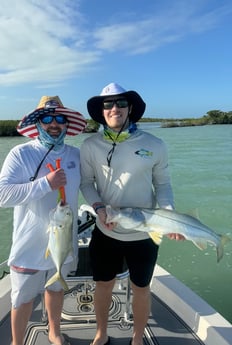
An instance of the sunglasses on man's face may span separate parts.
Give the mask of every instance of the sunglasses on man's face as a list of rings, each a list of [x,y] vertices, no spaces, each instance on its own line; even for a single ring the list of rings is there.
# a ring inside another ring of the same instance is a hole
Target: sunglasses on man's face
[[[49,115],[44,115],[39,117],[40,121],[44,124],[51,124],[54,119],[58,124],[66,124],[67,122],[67,120],[65,116],[61,114],[57,114],[59,115],[53,115],[55,116]]]
[[[112,109],[115,104],[118,108],[124,108],[128,107],[128,101],[125,99],[115,99],[113,100],[107,100],[103,101],[103,109],[107,110]]]

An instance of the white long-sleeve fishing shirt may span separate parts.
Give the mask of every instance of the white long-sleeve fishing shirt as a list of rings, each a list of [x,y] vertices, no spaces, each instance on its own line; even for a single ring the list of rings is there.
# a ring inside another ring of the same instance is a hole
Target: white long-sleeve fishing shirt
[[[58,191],[52,191],[50,186],[45,176],[49,173],[49,169],[45,166],[50,162],[56,168],[56,159],[61,157],[61,166],[65,171],[67,179],[67,185],[65,186],[66,198],[73,211],[74,217],[73,227],[74,259],[77,254],[77,221],[78,199],[78,193],[80,181],[80,158],[79,149],[65,144],[59,151],[51,151],[48,155],[43,163],[35,181],[30,181],[38,166],[48,150],[36,139],[23,144],[18,145],[11,150],[4,161],[0,176],[0,207],[14,207],[14,214],[12,244],[8,264],[26,268],[41,270],[46,270],[54,267],[51,257],[45,258],[45,254],[48,242],[48,235],[47,230],[49,222],[49,211],[57,206]],[[71,260],[70,256],[67,261]]]
[[[102,132],[97,133],[86,139],[81,146],[81,191],[86,201],[91,205],[97,202],[102,202],[115,208],[122,207],[154,208],[158,206],[164,208],[174,208],[173,196],[168,166],[168,156],[166,146],[162,140],[144,131],[138,130],[123,142],[117,142],[112,158],[110,168],[107,163],[107,157],[108,153],[112,148],[112,142],[105,139]],[[122,228],[118,225],[113,231],[106,230],[97,219],[97,224],[101,231],[108,236],[125,241],[138,240],[148,238],[147,233]]]

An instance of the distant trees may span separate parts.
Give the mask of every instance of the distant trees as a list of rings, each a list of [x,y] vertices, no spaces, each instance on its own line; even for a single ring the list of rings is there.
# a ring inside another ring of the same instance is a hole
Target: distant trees
[[[2,120],[4,121],[0,121],[0,136],[20,136],[16,129],[17,126],[19,121],[17,120]]]
[[[159,119],[156,121],[161,122],[161,127],[178,127],[197,126],[207,125],[222,124],[232,124],[232,111],[226,112],[225,112],[218,110],[210,110],[203,116],[199,118],[195,118],[173,119]],[[146,121],[146,119],[141,119],[141,121]]]
[[[100,126],[100,124],[92,119],[88,119],[87,122],[87,126],[85,130],[85,133],[89,133],[96,132],[99,130]]]
[[[0,136],[20,136],[20,135],[17,131],[17,129],[16,129],[19,122],[19,120],[0,120]],[[87,120],[87,126],[85,130],[85,133],[88,133],[97,132],[100,126],[100,124],[91,119],[89,120]]]
[[[219,110],[210,110],[205,115],[200,118],[196,118],[190,119],[187,118],[183,119],[174,119],[150,118],[142,118],[139,122],[161,122],[161,127],[175,127],[196,126],[200,126],[210,124],[232,124],[232,111],[226,112]],[[0,120],[0,136],[18,136],[20,135],[16,130],[19,120]],[[96,132],[100,129],[100,124],[91,119],[87,119],[87,126],[84,133],[91,133]]]
[[[209,119],[209,123],[214,124],[232,124],[232,111],[226,112],[225,112],[218,110],[212,110],[207,112],[207,115],[204,116]]]

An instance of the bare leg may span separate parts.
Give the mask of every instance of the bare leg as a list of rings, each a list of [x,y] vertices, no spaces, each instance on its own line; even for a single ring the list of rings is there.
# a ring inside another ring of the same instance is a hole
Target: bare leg
[[[115,283],[115,279],[112,280],[107,282],[100,281],[96,282],[96,285],[94,298],[95,312],[96,316],[97,328],[96,334],[94,340],[92,344],[95,345],[103,345],[108,341],[107,330],[108,319],[109,309],[111,304],[112,298],[112,290]]]
[[[151,301],[150,291],[150,287],[148,286],[142,288],[137,286],[132,283],[133,299],[132,305],[133,313],[134,324],[133,341],[133,345],[142,345],[143,343],[143,338],[144,330],[146,326],[148,319],[150,311]]]
[[[30,302],[22,304],[19,308],[16,309],[12,308],[11,313],[11,318],[12,338],[12,345],[23,345],[23,343],[25,332],[31,313],[32,313],[33,301],[30,301]]]
[[[63,290],[62,290],[58,292],[46,290],[45,293],[45,304],[48,315],[49,327],[49,340],[53,343],[57,345],[62,345],[63,339],[61,335],[60,329],[61,315],[63,305],[64,295]]]

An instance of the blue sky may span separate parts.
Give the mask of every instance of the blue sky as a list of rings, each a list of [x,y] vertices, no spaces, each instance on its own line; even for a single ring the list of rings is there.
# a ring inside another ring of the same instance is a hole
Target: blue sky
[[[0,119],[19,119],[35,108],[43,95],[59,95],[65,106],[79,111],[89,119],[85,103],[90,97],[100,94],[103,87],[111,82],[117,82],[126,89],[139,92],[147,104],[145,117],[179,118],[200,117],[210,110],[218,109],[226,112],[232,110],[232,46],[231,42],[232,32],[232,0],[120,0],[116,1],[94,0],[1,0],[0,23]]]

